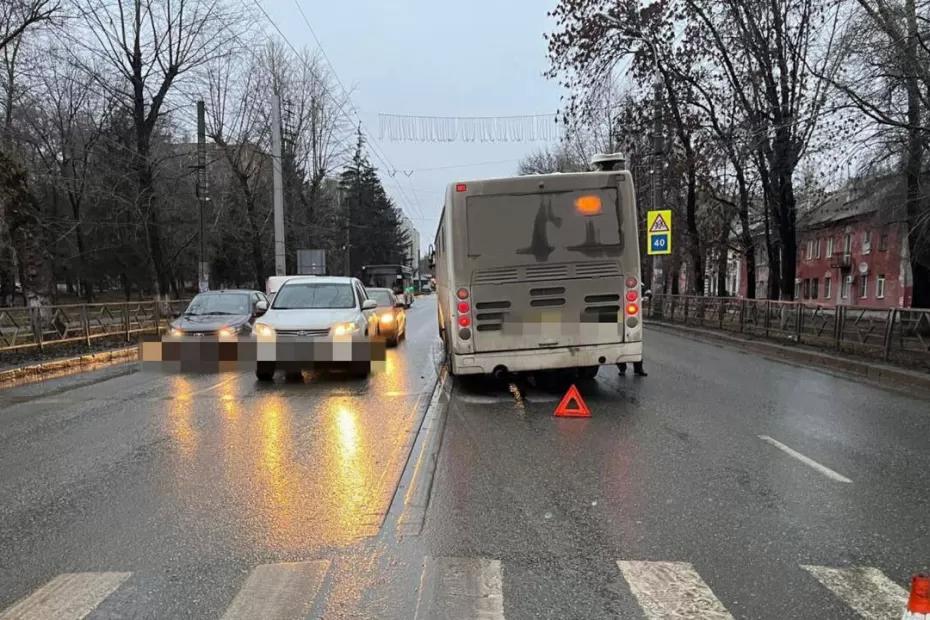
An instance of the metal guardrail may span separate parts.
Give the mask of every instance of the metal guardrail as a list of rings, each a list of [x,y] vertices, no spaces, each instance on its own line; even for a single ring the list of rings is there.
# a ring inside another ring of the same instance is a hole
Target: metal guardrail
[[[186,307],[190,300],[173,300],[161,302],[147,301],[80,304],[34,307],[18,307],[0,308],[0,352],[37,348],[43,351],[45,347],[68,343],[83,342],[89,347],[92,340],[103,338],[124,337],[126,341],[132,341],[133,336],[146,333],[159,334],[167,327],[168,323]]]
[[[645,313],[648,319],[745,334],[772,340],[802,344],[844,352],[930,370],[930,310],[905,308],[878,308],[859,306],[822,306],[786,301],[656,294],[646,306]]]

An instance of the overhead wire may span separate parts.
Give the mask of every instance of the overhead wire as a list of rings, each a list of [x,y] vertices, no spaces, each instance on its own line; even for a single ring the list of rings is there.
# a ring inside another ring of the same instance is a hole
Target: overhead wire
[[[338,101],[330,91],[324,90],[336,106],[338,110],[348,120],[354,124],[357,122],[360,128],[364,128],[364,123],[354,107],[350,95],[342,82],[312,29],[302,10],[298,4],[298,8],[318,45],[322,54],[339,86],[342,91],[344,98],[342,102]],[[285,43],[310,72],[315,74],[316,72],[299,53],[297,49],[281,29],[277,23],[265,9],[258,0],[252,0],[252,2]],[[379,150],[373,136],[369,132],[365,132],[369,137],[370,150],[379,160],[388,171],[396,169]],[[410,210],[414,209],[415,204],[404,191],[400,184],[392,179],[400,195],[407,204]],[[409,217],[404,206],[400,205],[401,211],[405,217]],[[346,112],[346,106],[350,107],[355,118]],[[422,210],[418,210],[418,215],[423,216]]]
[[[294,0],[295,5],[336,81],[342,90],[345,99],[361,126],[365,125],[353,103],[350,95],[324,48],[311,23],[302,8],[298,0]],[[397,167],[392,164],[372,132],[366,130],[372,153],[390,170],[397,170]],[[423,217],[424,213],[416,194],[412,203],[400,184],[391,176],[392,181],[410,205],[416,208],[418,216]],[[276,30],[280,31],[275,23]],[[263,8],[263,13],[268,17]]]

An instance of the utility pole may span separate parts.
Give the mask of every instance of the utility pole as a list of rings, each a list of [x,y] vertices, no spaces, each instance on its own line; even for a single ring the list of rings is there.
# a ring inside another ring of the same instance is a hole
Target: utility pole
[[[351,277],[352,273],[351,268],[351,200],[345,200],[341,189],[339,194],[342,205],[344,209],[345,222],[345,254],[344,259],[345,275]]]
[[[197,151],[197,187],[196,191],[199,204],[199,248],[198,271],[198,292],[204,292],[209,289],[209,270],[206,257],[205,244],[205,207],[208,200],[208,194],[206,164],[205,110],[204,100],[198,100],[197,105],[197,132],[198,136]]]
[[[657,80],[654,85],[654,116],[653,139],[653,149],[651,181],[651,210],[661,209],[659,185],[661,179],[660,168],[662,164],[662,156],[664,149],[664,143],[662,111],[662,83]],[[665,292],[666,275],[664,269],[664,255],[653,256],[653,279],[652,286],[656,287],[655,276],[656,271],[660,273],[661,293]]]
[[[272,98],[272,133],[273,187],[274,225],[275,275],[286,275],[286,249],[285,244],[284,209],[282,163],[282,147],[280,101],[279,95],[275,94]]]

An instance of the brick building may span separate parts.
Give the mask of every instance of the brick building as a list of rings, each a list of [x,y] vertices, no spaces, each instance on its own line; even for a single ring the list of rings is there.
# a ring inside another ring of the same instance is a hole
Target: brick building
[[[826,306],[845,305],[876,307],[911,307],[912,283],[908,251],[904,179],[899,174],[851,180],[846,186],[830,195],[824,202],[798,216],[798,253],[794,297],[798,301]],[[747,277],[744,259],[733,251],[728,261],[727,294],[746,297]],[[760,233],[756,239],[756,298],[765,298],[770,276],[764,239]]]
[[[899,175],[854,180],[830,196],[824,203],[799,219],[798,245],[799,249],[795,289],[795,300],[826,305],[853,305],[875,307],[911,306],[912,286],[908,252],[904,181]]]

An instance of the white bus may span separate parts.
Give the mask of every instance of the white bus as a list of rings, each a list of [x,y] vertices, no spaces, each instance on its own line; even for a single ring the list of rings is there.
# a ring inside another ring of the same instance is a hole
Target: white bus
[[[437,285],[439,329],[451,374],[496,374],[550,369],[577,368],[582,377],[594,377],[600,365],[642,361],[642,320],[638,221],[632,175],[624,169],[622,154],[596,156],[594,163],[600,169],[592,172],[524,176],[453,183],[448,186],[434,246],[434,273]]]

